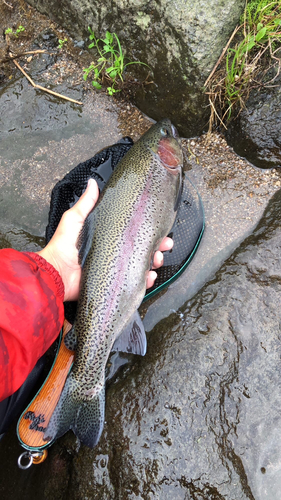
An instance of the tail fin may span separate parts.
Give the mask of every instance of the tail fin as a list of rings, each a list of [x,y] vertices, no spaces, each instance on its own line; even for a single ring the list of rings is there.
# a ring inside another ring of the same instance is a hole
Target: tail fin
[[[99,394],[90,400],[83,400],[79,394],[75,389],[74,383],[70,374],[66,381],[64,388],[44,435],[44,440],[53,440],[58,438],[65,434],[71,428],[82,443],[92,448],[97,444],[102,432],[104,424],[105,396],[105,388],[102,389]]]

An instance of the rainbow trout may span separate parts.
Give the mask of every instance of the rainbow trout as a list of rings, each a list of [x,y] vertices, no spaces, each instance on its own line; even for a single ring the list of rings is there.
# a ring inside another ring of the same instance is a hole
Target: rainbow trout
[[[75,345],[75,359],[72,370],[68,376],[58,403],[45,433],[45,439],[56,439],[71,428],[81,442],[92,448],[96,445],[103,430],[105,401],[105,366],[111,350],[115,350],[143,355],[146,351],[146,338],[143,326],[137,310],[143,299],[146,289],[146,278],[153,255],[162,240],[169,232],[174,222],[182,188],[182,152],[176,129],[167,118],[152,126],[135,144],[118,164],[101,195],[97,204],[86,220],[77,243],[82,269],[81,287],[76,318],[72,329],[67,336],[65,342],[70,349]]]

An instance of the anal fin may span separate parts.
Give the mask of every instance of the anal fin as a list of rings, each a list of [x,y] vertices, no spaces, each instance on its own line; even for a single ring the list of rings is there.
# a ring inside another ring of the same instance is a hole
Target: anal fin
[[[138,311],[136,311],[131,319],[130,323],[127,326],[121,333],[114,343],[112,350],[117,351],[131,353],[140,355],[144,356],[146,352],[147,345],[146,336],[143,324]]]

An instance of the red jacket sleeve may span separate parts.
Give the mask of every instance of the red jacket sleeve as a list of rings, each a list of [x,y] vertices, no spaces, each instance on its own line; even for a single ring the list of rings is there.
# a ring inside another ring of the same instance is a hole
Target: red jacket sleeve
[[[39,359],[47,350],[57,337],[63,324],[64,316],[63,302],[64,294],[64,285],[58,272],[44,259],[36,253],[21,252],[11,249],[2,249],[0,253],[0,401],[12,394],[21,386]]]

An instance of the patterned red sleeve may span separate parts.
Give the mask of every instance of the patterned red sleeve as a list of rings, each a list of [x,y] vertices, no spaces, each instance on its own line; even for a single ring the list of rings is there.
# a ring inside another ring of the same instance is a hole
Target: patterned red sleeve
[[[2,249],[0,253],[0,401],[12,394],[21,386],[39,359],[46,351],[57,337],[63,324],[64,316],[63,300],[64,296],[64,285],[58,272],[44,259],[36,253],[21,252],[11,249]]]

